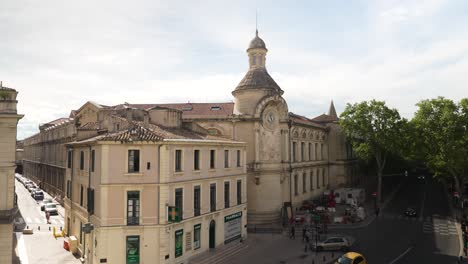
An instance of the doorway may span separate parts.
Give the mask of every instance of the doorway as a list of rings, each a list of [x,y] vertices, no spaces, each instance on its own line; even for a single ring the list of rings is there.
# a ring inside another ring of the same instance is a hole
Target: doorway
[[[213,220],[211,220],[209,228],[209,248],[215,248],[215,221]]]

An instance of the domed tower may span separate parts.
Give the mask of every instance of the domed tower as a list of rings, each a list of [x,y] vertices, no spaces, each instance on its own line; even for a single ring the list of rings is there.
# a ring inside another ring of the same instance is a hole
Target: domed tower
[[[282,96],[283,91],[268,73],[265,66],[267,49],[265,43],[258,35],[258,30],[256,30],[256,36],[251,41],[247,51],[249,59],[249,70],[233,92],[232,93],[235,99],[234,113],[252,116],[254,115],[256,107],[259,101],[266,96],[277,95]]]

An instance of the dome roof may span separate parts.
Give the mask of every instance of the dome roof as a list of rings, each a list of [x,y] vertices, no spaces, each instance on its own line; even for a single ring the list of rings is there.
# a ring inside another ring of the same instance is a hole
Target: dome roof
[[[258,30],[256,30],[256,35],[254,39],[252,39],[247,50],[247,51],[251,49],[260,48],[267,50],[265,43],[258,35]]]
[[[265,89],[270,89],[278,92],[282,94],[283,92],[278,85],[268,73],[265,68],[255,68],[249,70],[241,81],[238,85],[235,90],[254,89],[262,88]]]

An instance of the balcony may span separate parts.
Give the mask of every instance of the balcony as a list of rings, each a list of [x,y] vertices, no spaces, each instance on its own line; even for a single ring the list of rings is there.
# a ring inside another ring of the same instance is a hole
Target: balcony
[[[139,217],[135,217],[137,216],[133,217],[129,216],[127,218],[127,225],[139,225]]]

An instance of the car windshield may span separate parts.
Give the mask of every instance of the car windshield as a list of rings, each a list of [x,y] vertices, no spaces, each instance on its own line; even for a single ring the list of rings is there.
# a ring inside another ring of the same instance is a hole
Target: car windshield
[[[352,259],[348,258],[344,256],[343,256],[339,258],[338,261],[339,264],[352,264]]]
[[[50,203],[53,201],[51,199],[46,199],[42,202],[45,203],[43,204]]]
[[[50,203],[45,206],[48,208],[56,208],[56,205],[51,203]]]
[[[43,195],[43,192],[42,191],[38,191],[34,194],[39,195]]]

